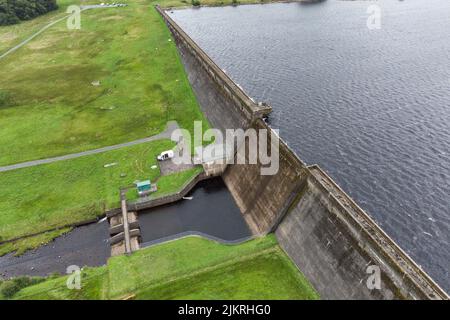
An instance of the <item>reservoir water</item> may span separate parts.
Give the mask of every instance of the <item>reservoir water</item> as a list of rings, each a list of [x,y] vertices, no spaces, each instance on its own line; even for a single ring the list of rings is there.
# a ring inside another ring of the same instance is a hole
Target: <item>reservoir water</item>
[[[255,100],[268,102],[275,109],[270,118],[271,127],[280,128],[280,136],[309,164],[317,163],[329,173],[384,229],[409,254],[446,290],[450,292],[450,8],[449,0],[367,1],[349,1],[329,0],[313,4],[290,3],[175,10],[169,14],[212,58],[234,80]],[[380,13],[380,29],[368,28],[367,22],[378,8]]]
[[[205,235],[221,241],[230,242],[237,241],[250,237],[251,233],[239,209],[235,203],[230,193],[221,178],[215,178],[198,183],[194,188],[186,197],[186,199],[166,205],[139,212],[139,223],[141,231],[143,246],[147,246],[163,240],[167,240],[167,237],[177,237],[191,233],[195,233]]]
[[[106,264],[107,260],[110,256],[109,233],[109,225],[107,221],[103,221],[75,228],[70,232],[57,238],[49,243],[34,250],[30,250],[19,256],[14,256],[14,253],[10,253],[4,256],[0,257],[0,278],[8,279],[8,278],[27,275],[32,276],[46,276],[54,273],[65,274],[69,266],[75,265],[79,267],[89,266],[94,267]]]

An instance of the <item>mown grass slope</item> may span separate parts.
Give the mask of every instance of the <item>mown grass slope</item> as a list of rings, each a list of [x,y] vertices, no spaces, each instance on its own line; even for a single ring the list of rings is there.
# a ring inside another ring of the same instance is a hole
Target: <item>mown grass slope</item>
[[[161,140],[94,155],[43,165],[0,173],[1,182],[0,187],[0,239],[5,240],[54,228],[95,217],[102,214],[107,209],[119,206],[119,188],[132,184],[136,180],[150,179],[154,182],[160,175],[159,167],[152,169],[151,167],[157,164],[156,155],[165,150],[172,148],[174,143],[168,140]],[[170,192],[177,191],[177,186],[183,184],[199,171],[195,169],[186,172],[180,179],[178,175],[164,179],[175,179],[176,184],[163,184],[159,187],[162,192]],[[109,164],[115,164],[108,167],[103,167]]]
[[[136,299],[257,299],[319,299],[318,295],[308,282],[279,247],[274,236],[270,235],[238,245],[225,245],[212,241],[196,237],[189,237],[140,250],[129,256],[122,256],[111,258],[106,267],[86,269],[83,273],[81,290],[69,290],[66,286],[66,277],[57,278],[23,289],[14,296],[18,299],[120,299],[133,294]]]
[[[144,0],[126,1],[130,5],[122,8],[106,8],[83,11],[81,15],[81,30],[68,30],[64,20],[37,37],[31,42],[0,61],[0,97],[4,97],[0,102],[0,126],[2,130],[0,137],[0,165],[4,165],[76,152],[129,141],[153,135],[163,131],[168,120],[177,120],[182,128],[193,129],[193,120],[205,120],[198,106],[169,31],[149,1]],[[100,81],[98,86],[91,84]]]

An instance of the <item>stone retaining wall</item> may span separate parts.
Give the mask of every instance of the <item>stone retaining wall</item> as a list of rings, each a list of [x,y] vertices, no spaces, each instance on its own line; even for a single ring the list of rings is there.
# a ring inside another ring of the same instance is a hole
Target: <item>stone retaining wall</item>
[[[208,176],[203,172],[198,173],[198,174],[182,187],[180,191],[164,196],[165,195],[154,198],[150,197],[141,198],[134,201],[127,201],[127,210],[130,211],[136,212],[171,203],[181,200],[185,196],[195,187],[195,185],[201,181],[208,179],[213,178],[212,176]],[[108,218],[115,216],[122,213],[121,208],[116,208],[111,210],[110,210],[105,213]]]

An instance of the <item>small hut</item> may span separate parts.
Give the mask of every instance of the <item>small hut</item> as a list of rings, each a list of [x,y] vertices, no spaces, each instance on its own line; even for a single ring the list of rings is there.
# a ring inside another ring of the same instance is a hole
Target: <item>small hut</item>
[[[138,181],[136,184],[137,191],[140,197],[145,196],[151,193],[152,191],[152,185],[150,180],[146,180],[144,181]]]

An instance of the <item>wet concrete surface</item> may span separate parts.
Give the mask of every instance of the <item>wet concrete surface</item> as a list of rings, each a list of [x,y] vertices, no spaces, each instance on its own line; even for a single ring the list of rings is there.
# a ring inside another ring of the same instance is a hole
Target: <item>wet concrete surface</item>
[[[203,233],[228,241],[236,240],[250,236],[251,233],[241,213],[221,178],[216,178],[200,182],[186,197],[192,197],[192,200],[181,200],[175,203],[139,212],[139,221],[143,245],[148,242],[182,233],[188,231],[194,231]]]
[[[46,245],[17,257],[12,253],[6,255],[0,258],[0,278],[7,278],[24,275],[37,276],[45,276],[56,272],[61,274],[65,274],[68,266],[72,265],[76,265],[80,267],[87,266],[100,266],[105,264],[110,255],[109,236],[109,226],[107,221],[103,221],[76,228],[72,231],[58,238]]]

